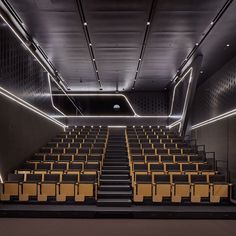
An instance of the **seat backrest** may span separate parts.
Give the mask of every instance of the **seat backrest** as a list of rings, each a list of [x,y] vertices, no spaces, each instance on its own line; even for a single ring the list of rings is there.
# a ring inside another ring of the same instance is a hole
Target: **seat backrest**
[[[166,166],[166,170],[169,171],[180,171],[180,165],[178,164],[167,164]]]
[[[27,174],[26,181],[29,182],[41,182],[42,180],[42,175],[40,174]]]
[[[45,174],[44,177],[44,182],[59,182],[60,180],[60,175],[58,174]]]
[[[134,164],[133,168],[135,172],[138,171],[146,171],[147,173],[148,169],[148,165],[146,164]]]
[[[175,183],[188,183],[189,182],[188,177],[188,175],[173,175],[172,177],[172,181]]]
[[[136,175],[136,182],[139,183],[152,183],[152,176],[151,175],[147,175],[140,174]]]
[[[191,183],[207,183],[207,176],[205,175],[191,175]]]
[[[170,183],[170,175],[154,175],[154,182],[157,183]]]
[[[60,155],[60,161],[72,161],[72,155],[68,154],[64,154]]]
[[[8,176],[8,181],[17,182],[23,182],[24,180],[24,174],[15,174],[9,173]]]
[[[83,165],[82,164],[70,163],[69,165],[69,169],[72,170],[76,170],[81,171],[83,169]]]
[[[40,163],[37,165],[37,169],[40,170],[50,170],[51,168],[51,164],[47,163]]]
[[[150,164],[150,171],[164,171],[164,165],[162,164]]]
[[[67,164],[59,163],[54,163],[53,165],[53,169],[56,170],[66,170],[67,166]]]
[[[183,164],[182,166],[182,170],[185,171],[197,171],[197,167],[196,164]]]
[[[96,181],[96,175],[85,174],[81,174],[79,180],[79,182],[84,182],[95,183]]]
[[[132,155],[132,157],[131,158],[133,162],[135,162],[139,161],[144,162],[145,160],[145,156],[141,155]]]
[[[224,175],[209,175],[209,182],[212,183],[225,183],[226,181],[226,179]]]
[[[100,165],[96,163],[97,164],[85,164],[84,166],[84,170],[91,170],[98,171],[99,169],[99,167]]]
[[[74,174],[64,174],[66,175],[62,175],[62,182],[77,182],[78,180],[78,175]]]
[[[85,162],[87,158],[86,155],[75,155],[74,157],[74,161],[76,161]]]

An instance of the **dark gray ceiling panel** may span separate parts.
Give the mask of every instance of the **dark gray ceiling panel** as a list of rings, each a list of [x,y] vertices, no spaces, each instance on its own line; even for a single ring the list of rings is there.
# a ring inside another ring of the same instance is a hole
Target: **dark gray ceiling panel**
[[[206,35],[211,22],[228,0],[107,0],[9,0],[19,14],[30,33],[39,43],[62,76],[72,90],[87,91],[98,91],[100,87],[98,82],[93,60],[93,56],[95,57],[99,78],[104,91],[115,91],[118,87],[120,91],[131,89],[136,78],[135,91],[163,90],[169,83],[184,60],[200,39]],[[204,78],[228,60],[234,51],[233,42],[235,38],[235,0],[233,2],[199,48],[196,54],[203,54],[203,67],[204,73],[200,76]],[[83,22],[81,22],[81,17],[86,20],[89,37],[91,41],[94,55],[91,55],[85,35]],[[137,76],[136,72],[142,47],[144,49]],[[226,41],[231,42],[230,50],[224,46]],[[147,28],[147,21],[151,15],[151,23]],[[148,29],[145,44],[144,39],[146,29]],[[215,48],[222,49],[220,53]]]

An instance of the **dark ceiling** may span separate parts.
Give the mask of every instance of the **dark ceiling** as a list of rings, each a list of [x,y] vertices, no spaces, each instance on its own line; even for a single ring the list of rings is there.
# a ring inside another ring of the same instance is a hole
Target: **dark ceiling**
[[[105,91],[114,91],[118,88],[121,91],[131,90],[135,81],[135,90],[139,91],[156,90],[163,90],[173,77],[181,64],[194,47],[207,32],[212,21],[227,1],[221,0],[94,0],[9,0],[25,24],[30,34],[36,39],[72,90],[85,91],[97,91],[101,88]],[[207,67],[214,57],[215,50],[212,46],[220,43],[225,44],[224,34],[234,36],[232,28],[235,23],[234,19],[235,11],[230,14],[231,19],[226,18],[231,25],[222,29],[220,33],[215,32],[207,38],[209,44],[202,45],[196,53],[208,54],[208,59],[204,60],[204,72],[208,74]],[[87,26],[83,25],[86,20]],[[92,47],[88,46],[91,41]],[[232,10],[236,9],[233,5]]]

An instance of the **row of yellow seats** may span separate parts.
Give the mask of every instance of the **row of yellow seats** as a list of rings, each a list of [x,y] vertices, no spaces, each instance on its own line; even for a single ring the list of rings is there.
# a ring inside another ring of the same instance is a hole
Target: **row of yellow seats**
[[[68,197],[72,197],[75,202],[84,202],[87,197],[91,197],[96,198],[97,186],[97,175],[63,175],[61,182],[59,176],[50,174],[44,176],[44,182],[39,175],[29,175],[28,180],[24,182],[23,177],[24,176],[16,175],[10,178],[7,182],[0,184],[0,201],[8,201],[14,198],[18,198],[19,201],[29,201],[33,198],[40,202],[48,201],[50,198],[54,197],[56,201],[60,202],[62,201],[66,201]]]
[[[201,178],[205,176],[196,176],[201,177],[199,181],[188,181],[188,176],[179,176],[184,177],[182,181],[171,182],[167,174],[164,179],[161,175],[156,175],[154,179],[149,175],[137,175],[136,180],[133,184],[133,198],[134,202],[143,202],[147,198],[151,198],[153,202],[160,203],[166,198],[170,198],[172,203],[178,203],[182,202],[182,200],[187,198],[190,202],[195,203],[199,203],[206,200],[212,203],[219,203],[222,198],[228,199],[231,195],[230,191],[232,185],[227,183],[224,181],[215,182],[213,181],[209,183],[206,179]],[[201,182],[200,180],[205,180]]]

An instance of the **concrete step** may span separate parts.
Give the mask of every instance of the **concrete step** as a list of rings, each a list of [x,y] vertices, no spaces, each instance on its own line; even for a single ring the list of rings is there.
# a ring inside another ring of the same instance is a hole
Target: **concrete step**
[[[127,191],[100,191],[99,189],[98,194],[98,198],[108,198],[113,199],[111,198],[121,199],[128,198],[132,197],[132,192],[131,190]]]
[[[104,191],[127,191],[131,190],[131,186],[129,185],[100,185],[99,190]]]
[[[127,198],[128,199],[98,199],[97,204],[97,206],[108,207],[129,207],[133,204],[132,203],[131,199]]]
[[[111,179],[115,180],[113,179],[118,180],[128,180],[130,179],[130,175],[128,174],[102,174],[100,178],[100,180],[108,179],[112,180]]]
[[[113,179],[100,179],[100,184],[103,185],[129,185],[131,184],[131,180],[127,179],[119,179],[121,180]]]

